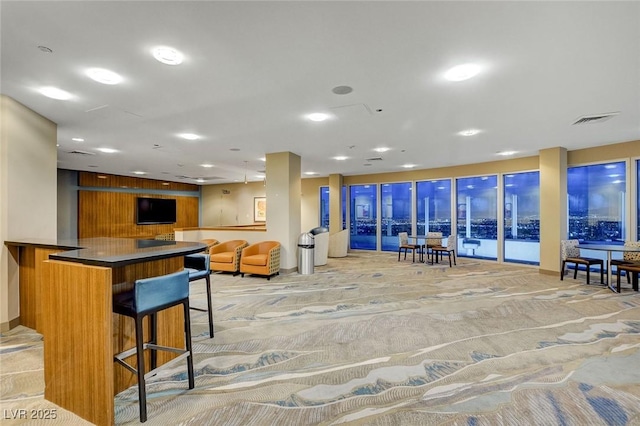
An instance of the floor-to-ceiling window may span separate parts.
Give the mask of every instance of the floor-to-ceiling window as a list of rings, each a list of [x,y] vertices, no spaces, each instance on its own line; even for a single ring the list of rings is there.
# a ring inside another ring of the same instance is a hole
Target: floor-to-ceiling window
[[[377,250],[377,185],[374,184],[370,185],[350,185],[350,248],[353,249]]]
[[[451,179],[437,180],[417,182],[416,187],[417,235],[424,235],[428,232],[441,232],[445,238],[451,234]]]
[[[324,227],[329,228],[330,213],[329,187],[325,186],[320,186],[320,226]]]
[[[476,257],[488,259],[497,259],[497,175],[489,176],[462,178],[456,179],[457,228],[458,244],[458,253],[462,256]]]
[[[626,162],[615,162],[611,163],[568,168],[567,175],[568,199],[568,235],[570,239],[577,239],[587,243],[624,243],[625,233]]]
[[[637,227],[636,240],[640,239],[640,160],[637,160],[636,163],[636,206],[637,204],[636,211],[636,221]]]
[[[394,251],[398,251],[398,232],[404,232],[411,234],[412,225],[411,210],[411,182],[404,182],[402,183],[387,183],[381,185],[381,250]]]
[[[329,228],[330,224],[330,197],[329,195],[330,191],[328,186],[320,186],[320,226],[324,227]],[[346,193],[347,193],[346,186],[342,186],[342,201],[343,199],[342,208],[342,229],[346,229],[346,208],[347,204]]]
[[[503,216],[504,220],[504,260],[508,262],[539,264],[540,230],[539,212],[540,196],[539,171],[508,174],[503,176],[504,194]]]

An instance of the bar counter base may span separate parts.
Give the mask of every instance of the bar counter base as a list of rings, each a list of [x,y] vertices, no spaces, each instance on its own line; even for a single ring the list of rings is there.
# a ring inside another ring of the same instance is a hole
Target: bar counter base
[[[45,373],[45,399],[58,405],[97,425],[114,425],[114,395],[137,383],[135,375],[114,363],[113,358],[114,354],[135,346],[135,332],[132,320],[112,313],[112,295],[131,288],[136,279],[169,274],[183,269],[183,257],[174,257],[165,259],[139,263],[113,268],[54,260],[42,261],[42,282],[47,284],[41,287],[43,325]],[[184,345],[184,327],[170,326],[183,323],[183,315],[179,306],[165,311],[158,315],[158,344],[172,346]],[[170,354],[160,354],[157,364],[162,365],[176,355]]]

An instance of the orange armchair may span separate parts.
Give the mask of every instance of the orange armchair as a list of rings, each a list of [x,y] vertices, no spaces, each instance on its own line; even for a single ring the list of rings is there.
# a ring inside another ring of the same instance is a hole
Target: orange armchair
[[[240,273],[243,278],[245,273],[267,276],[267,279],[270,280],[271,276],[279,274],[280,264],[280,243],[275,241],[265,241],[247,246],[243,249],[240,261]]]
[[[211,271],[217,271],[232,272],[235,276],[239,271],[241,254],[243,249],[248,246],[248,242],[244,240],[231,240],[211,246],[209,249],[210,261],[210,267]]]

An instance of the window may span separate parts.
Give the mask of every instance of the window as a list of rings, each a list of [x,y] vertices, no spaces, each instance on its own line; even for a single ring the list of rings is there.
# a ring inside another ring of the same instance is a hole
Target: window
[[[497,260],[497,176],[490,176],[463,178],[456,179],[457,196],[456,200],[457,210],[457,221],[458,253],[462,256],[474,257]]]
[[[539,245],[540,230],[539,213],[540,195],[539,172],[532,172],[508,174],[503,176],[504,190],[504,204],[503,208],[504,228],[504,261],[513,262],[533,264],[539,264]]]
[[[426,235],[427,232],[441,232],[445,238],[451,234],[451,179],[416,182],[416,199],[417,221],[417,235]]]
[[[324,227],[329,228],[330,222],[330,198],[329,194],[330,192],[328,186],[320,186],[320,226]],[[346,193],[346,186],[342,186],[342,198],[343,202],[342,207],[342,229],[346,229],[346,208],[347,204]]]
[[[330,212],[329,189],[329,187],[325,186],[320,186],[320,226],[324,227],[329,228]]]
[[[405,183],[382,184],[381,189],[381,223],[382,227],[381,232],[381,243],[383,251],[398,251],[398,232],[406,232],[410,235],[412,233],[411,208],[411,182],[403,182]]]
[[[568,196],[568,237],[586,242],[603,243],[623,243],[625,238],[625,215],[626,170],[625,161],[612,163],[568,168],[567,176]]]
[[[376,208],[377,204],[377,185],[352,185],[350,189],[350,249],[377,250],[377,212]]]
[[[636,240],[640,239],[640,160],[637,160],[636,163],[636,202],[637,206],[636,211],[637,216],[636,217],[637,231],[636,236]]]

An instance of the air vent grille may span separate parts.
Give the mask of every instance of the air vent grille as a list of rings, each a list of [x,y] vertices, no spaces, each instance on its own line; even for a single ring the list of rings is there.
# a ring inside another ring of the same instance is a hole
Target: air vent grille
[[[614,116],[618,115],[620,112],[613,112],[609,113],[598,114],[583,116],[577,119],[572,125],[579,125],[583,124],[592,123],[602,122],[607,120]]]
[[[374,157],[370,158],[368,158],[365,160],[369,162],[374,161],[381,161],[384,159],[381,157]]]

